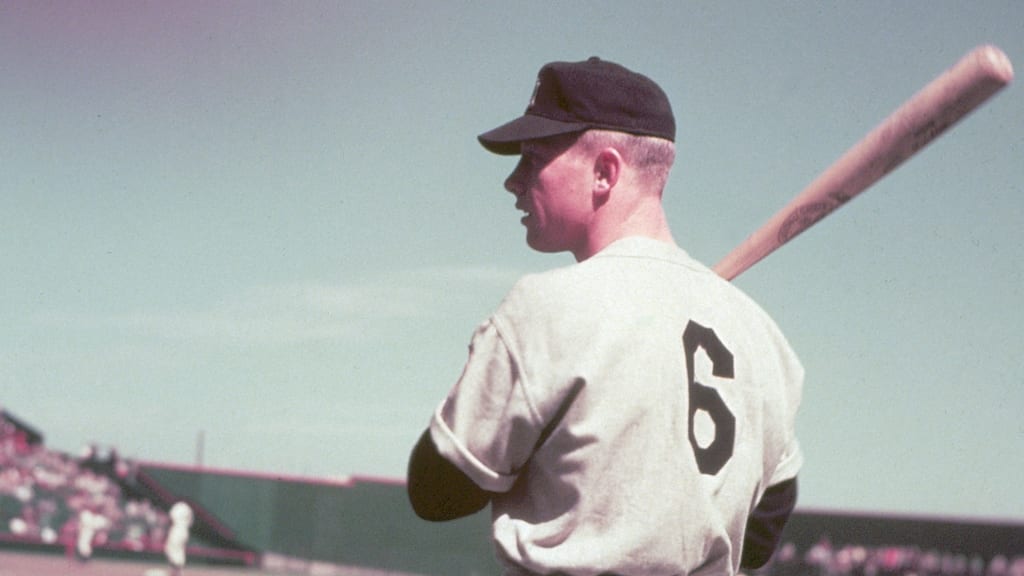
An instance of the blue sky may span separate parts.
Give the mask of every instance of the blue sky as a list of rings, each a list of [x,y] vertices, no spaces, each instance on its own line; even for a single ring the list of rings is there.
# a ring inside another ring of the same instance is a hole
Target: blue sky
[[[993,43],[1024,63],[1024,4],[1017,2],[557,2],[25,2],[0,3],[0,297],[0,404],[40,428],[53,448],[75,452],[88,441],[114,446],[129,457],[191,464],[201,432],[206,465],[281,474],[403,476],[408,451],[462,367],[470,334],[520,274],[572,263],[571,256],[531,254],[503,180],[515,161],[485,153],[474,136],[521,113],[543,62],[600,56],[639,70],[659,82],[673,101],[679,126],[678,158],[665,198],[676,239],[696,258],[714,264],[908,97],[978,44]],[[807,508],[1024,519],[1018,480],[1024,472],[1024,312],[1021,308],[1024,253],[1024,92],[1014,84],[895,172],[735,281],[774,315],[805,362],[808,375],[799,428],[806,455],[800,506]]]

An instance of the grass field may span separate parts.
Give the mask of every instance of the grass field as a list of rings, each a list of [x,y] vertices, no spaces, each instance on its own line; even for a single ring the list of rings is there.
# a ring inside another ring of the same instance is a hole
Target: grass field
[[[173,576],[166,565],[155,562],[144,562],[95,558],[85,563],[63,556],[5,551],[0,549],[0,576]],[[195,565],[186,567],[184,576],[296,576],[297,572],[285,571],[268,571],[252,568]],[[387,572],[354,568],[350,570],[338,568],[324,573],[333,576],[387,576]]]
[[[63,556],[4,551],[0,551],[0,576],[172,576],[168,567],[159,563],[95,558],[85,563]],[[236,567],[218,567],[198,565],[185,567],[185,576],[283,576],[283,573],[275,573]]]

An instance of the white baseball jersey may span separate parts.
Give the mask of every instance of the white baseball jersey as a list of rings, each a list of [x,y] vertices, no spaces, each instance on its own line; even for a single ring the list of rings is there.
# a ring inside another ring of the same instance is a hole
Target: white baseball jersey
[[[521,279],[497,309],[475,332],[464,372],[432,419],[430,432],[440,452],[484,489],[501,493],[492,500],[493,538],[506,575],[563,574],[592,576],[606,572],[625,575],[724,575],[738,572],[746,519],[767,487],[795,476],[803,460],[793,428],[803,380],[803,368],[773,321],[749,298],[677,247],[646,238],[623,238],[582,263]]]
[[[186,562],[186,548],[189,537],[189,532],[194,516],[191,507],[184,502],[179,501],[174,504],[169,511],[169,516],[172,523],[165,542],[164,551],[169,563],[176,567],[183,567]]]
[[[93,552],[93,542],[98,532],[110,528],[110,522],[106,517],[99,513],[95,513],[87,509],[81,511],[79,515],[79,520],[77,540],[77,552],[80,557],[86,559],[90,558]]]

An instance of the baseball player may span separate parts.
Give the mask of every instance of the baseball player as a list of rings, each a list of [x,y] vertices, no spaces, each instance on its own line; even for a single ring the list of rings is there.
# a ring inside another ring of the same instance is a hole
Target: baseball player
[[[186,548],[189,537],[189,533],[193,520],[193,512],[191,507],[183,501],[177,501],[170,509],[168,514],[171,522],[171,526],[166,539],[164,549],[165,555],[176,576],[181,576],[184,572],[184,567],[186,563]]]
[[[571,251],[576,264],[522,278],[473,335],[464,371],[438,409],[409,457],[408,492],[414,511],[424,519],[439,521],[466,516],[491,505],[493,540],[506,575],[730,575],[768,562],[796,500],[796,476],[803,459],[793,428],[803,380],[803,368],[774,322],[753,301],[675,245],[660,200],[674,156],[675,121],[667,96],[652,80],[611,62],[593,58],[580,62],[552,62],[541,69],[526,114],[478,137],[488,151],[521,157],[504,185],[515,197],[530,248],[545,252]]]
[[[88,507],[81,510],[78,517],[78,530],[76,540],[76,555],[79,560],[83,562],[90,560],[94,551],[94,544],[101,533],[111,527],[111,522],[98,510],[94,510]]]

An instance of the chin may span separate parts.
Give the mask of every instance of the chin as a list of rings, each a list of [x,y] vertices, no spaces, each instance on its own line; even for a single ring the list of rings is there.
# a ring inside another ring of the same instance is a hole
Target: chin
[[[546,253],[555,253],[571,251],[571,247],[563,236],[556,234],[554,238],[550,235],[544,234],[541,230],[528,228],[526,236],[526,242],[529,247],[537,252]]]
[[[538,252],[545,253],[554,253],[563,252],[569,250],[566,247],[549,243],[527,237],[527,245],[532,249]]]

